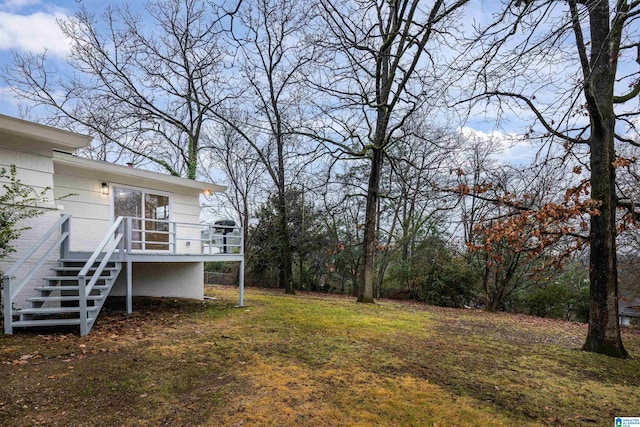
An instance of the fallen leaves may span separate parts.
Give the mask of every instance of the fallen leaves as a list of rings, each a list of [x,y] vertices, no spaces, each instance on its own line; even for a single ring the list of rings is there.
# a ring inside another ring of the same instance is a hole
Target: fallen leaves
[[[638,360],[612,361],[576,351],[586,333],[585,325],[526,316],[426,306],[412,301],[381,301],[373,307],[353,304],[353,297],[300,292],[295,298],[282,298],[279,291],[249,290],[250,316],[232,308],[238,289],[215,290],[218,302],[208,301],[204,317],[200,304],[177,304],[150,309],[144,305],[132,319],[117,313],[105,313],[89,337],[46,335],[14,335],[0,351],[3,387],[0,393],[0,425],[85,425],[91,413],[95,425],[232,425],[243,419],[246,425],[310,425],[314,424],[335,425],[507,425],[548,424],[547,417],[553,417],[555,426],[601,422],[615,403],[621,410],[639,406]],[[640,334],[628,339],[630,350],[640,353]],[[615,401],[623,391],[628,399],[622,403]],[[429,409],[440,415],[431,417]]]
[[[38,354],[25,354],[16,359],[9,361],[2,362],[2,364],[16,366],[30,364],[39,364],[43,363],[37,359],[41,359],[42,356]]]
[[[69,376],[69,374],[67,373],[61,373],[59,374],[55,374],[47,376],[47,379],[54,379],[63,378]]]

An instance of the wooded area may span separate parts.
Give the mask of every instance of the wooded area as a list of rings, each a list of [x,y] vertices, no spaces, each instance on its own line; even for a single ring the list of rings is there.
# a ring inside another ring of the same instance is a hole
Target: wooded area
[[[640,79],[640,0],[512,0],[497,2],[430,0],[325,0],[303,1],[246,0],[215,4],[193,0],[152,0],[142,11],[113,3],[101,11],[90,11],[80,3],[76,16],[59,24],[72,43],[72,53],[63,63],[46,55],[14,53],[14,64],[5,70],[5,83],[17,90],[27,114],[50,124],[93,134],[96,142],[83,155],[101,160],[125,162],[193,179],[212,179],[230,186],[223,200],[208,200],[212,215],[233,218],[245,226],[248,282],[256,285],[350,293],[365,303],[381,297],[414,298],[440,306],[473,306],[590,322],[584,350],[625,358],[618,322],[618,298],[639,296],[637,210]],[[527,152],[527,160],[507,158],[514,147]]]

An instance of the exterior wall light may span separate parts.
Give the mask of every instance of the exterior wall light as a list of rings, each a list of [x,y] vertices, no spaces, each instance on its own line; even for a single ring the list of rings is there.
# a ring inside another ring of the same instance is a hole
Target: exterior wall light
[[[107,183],[106,182],[102,182],[101,187],[101,193],[104,195],[109,195],[109,187]]]
[[[203,191],[203,194],[208,197],[212,195],[212,191],[209,189],[207,189]]]

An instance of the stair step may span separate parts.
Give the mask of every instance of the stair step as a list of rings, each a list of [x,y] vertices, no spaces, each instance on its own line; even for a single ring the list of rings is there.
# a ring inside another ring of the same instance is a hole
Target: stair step
[[[28,327],[51,326],[57,326],[76,325],[80,324],[80,318],[67,318],[65,319],[46,319],[28,320],[24,320],[16,321],[12,322],[13,327]],[[95,319],[95,317],[91,317],[87,319],[89,323],[93,322]]]
[[[52,281],[62,281],[66,282],[73,281],[77,282],[79,277],[75,276],[48,276],[43,278],[43,280]],[[112,274],[107,276],[99,276],[98,280],[107,280],[113,278]],[[92,278],[89,276],[86,277],[89,281]]]
[[[49,326],[55,326],[78,325],[80,324],[80,318],[70,318],[68,319],[50,319],[28,320],[21,320],[12,322],[12,327],[26,327]]]
[[[70,313],[79,313],[80,311],[79,307],[42,307],[38,308],[25,308],[13,311],[13,315],[23,315],[27,314],[38,315],[52,315]],[[95,311],[100,307],[96,306],[87,306],[88,311]]]
[[[25,300],[31,302],[42,302],[75,301],[80,301],[78,296],[42,296],[38,297],[30,297]],[[89,295],[86,300],[91,300],[93,301],[101,299],[106,296],[100,295]]]
[[[61,285],[59,286],[42,286],[34,288],[35,290],[42,291],[78,291],[79,287],[78,285],[72,286],[74,285],[70,286]],[[92,290],[105,290],[109,288],[107,285],[95,285]]]
[[[62,259],[58,261],[61,263],[61,266],[68,267],[77,267],[78,265],[82,267],[87,263],[88,259]],[[102,259],[98,259],[93,263],[92,267],[97,267],[102,261]],[[109,261],[110,265],[111,264],[118,261]]]
[[[57,272],[78,272],[83,269],[82,265],[77,267],[54,267],[50,269]],[[105,271],[116,271],[118,267],[106,267],[102,270]],[[91,267],[88,271],[93,271],[97,270],[97,266],[95,267]]]
[[[60,276],[46,276],[48,277],[43,277],[43,280],[47,281],[56,282],[74,282],[76,285],[77,288],[78,279],[77,276],[66,276],[68,277]]]
[[[52,275],[44,277],[45,285],[33,288],[40,295],[26,298],[31,307],[19,308],[11,311],[11,326],[16,328],[68,326],[80,325],[80,332],[87,334],[92,327],[113,285],[121,270],[121,261],[116,260],[107,262],[90,293],[82,304],[86,305],[87,315],[87,322],[86,329],[80,322],[80,308],[79,287],[77,274],[83,269],[87,262],[88,258],[77,258],[73,257],[59,260],[59,266],[51,268]],[[87,281],[92,280],[92,276],[98,269],[103,260],[97,259],[89,269]],[[51,307],[46,305],[56,305]]]

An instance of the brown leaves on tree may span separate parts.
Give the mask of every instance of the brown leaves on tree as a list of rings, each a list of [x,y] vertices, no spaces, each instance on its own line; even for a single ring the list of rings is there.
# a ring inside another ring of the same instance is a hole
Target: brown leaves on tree
[[[588,216],[599,215],[597,202],[589,198],[590,190],[589,182],[584,180],[578,186],[568,188],[560,201],[536,205],[534,195],[525,193],[520,195],[505,191],[501,191],[492,184],[476,185],[472,187],[462,184],[450,190],[462,196],[476,197],[495,203],[501,214],[484,218],[476,224],[474,231],[477,237],[476,241],[467,243],[469,251],[481,251],[487,254],[491,267],[499,268],[504,259],[505,250],[512,253],[524,253],[529,261],[547,252],[553,254],[535,271],[540,271],[551,263],[557,263],[561,266],[565,257],[587,244],[585,232],[589,229]],[[576,167],[573,173],[580,173],[582,168]]]
[[[612,162],[612,164],[615,168],[628,167],[633,163],[636,163],[637,159],[636,157],[628,158],[621,157],[617,157],[615,161]]]

